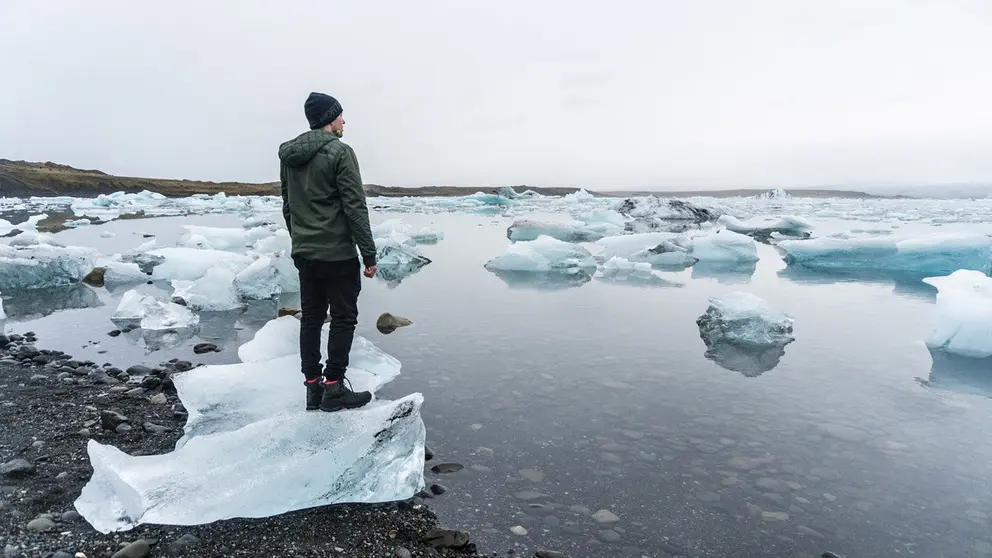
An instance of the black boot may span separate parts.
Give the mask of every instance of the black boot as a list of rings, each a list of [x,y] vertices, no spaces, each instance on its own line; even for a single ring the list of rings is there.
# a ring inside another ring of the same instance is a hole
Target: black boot
[[[319,410],[324,391],[323,383],[319,377],[315,382],[304,382],[307,390],[306,401],[306,410]]]
[[[330,412],[346,409],[351,409],[361,407],[370,402],[372,397],[371,393],[366,391],[360,392],[354,392],[341,381],[337,381],[332,383],[325,382],[323,386],[324,392],[319,407],[321,411]]]

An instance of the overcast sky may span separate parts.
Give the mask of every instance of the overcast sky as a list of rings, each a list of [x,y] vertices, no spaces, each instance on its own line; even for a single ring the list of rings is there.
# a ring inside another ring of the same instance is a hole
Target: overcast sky
[[[149,2],[89,0],[2,0],[0,24],[0,158],[54,161],[124,175],[263,182],[278,180],[277,145],[308,128],[301,105],[311,89],[339,98],[347,121],[345,139],[357,150],[365,182],[394,185],[492,185],[583,186],[598,189],[900,184],[992,180],[992,2],[957,0],[594,0],[263,1],[229,0]]]

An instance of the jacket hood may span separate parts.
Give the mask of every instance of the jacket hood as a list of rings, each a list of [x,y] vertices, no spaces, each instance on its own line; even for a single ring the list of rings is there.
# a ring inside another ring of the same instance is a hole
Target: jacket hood
[[[326,144],[339,139],[333,134],[323,130],[312,130],[303,133],[291,140],[287,141],[280,145],[278,153],[279,159],[289,167],[300,167],[306,165]]]

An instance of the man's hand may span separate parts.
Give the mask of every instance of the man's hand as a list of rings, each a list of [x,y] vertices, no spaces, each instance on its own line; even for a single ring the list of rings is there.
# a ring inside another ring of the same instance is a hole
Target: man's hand
[[[375,265],[371,265],[373,266],[366,266],[363,273],[367,278],[372,278],[374,277],[377,270],[377,266]]]

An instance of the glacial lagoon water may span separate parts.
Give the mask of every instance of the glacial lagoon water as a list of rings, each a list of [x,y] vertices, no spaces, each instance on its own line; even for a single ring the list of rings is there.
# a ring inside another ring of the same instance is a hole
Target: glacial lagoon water
[[[421,249],[434,262],[399,283],[364,281],[359,332],[402,361],[404,373],[381,392],[387,399],[422,391],[429,443],[439,460],[466,464],[460,473],[426,476],[450,490],[430,503],[447,526],[469,531],[482,549],[530,555],[538,548],[558,549],[570,556],[817,556],[826,549],[847,556],[991,556],[992,551],[989,429],[992,422],[992,364],[931,356],[923,342],[933,326],[935,290],[911,277],[835,275],[788,270],[773,246],[759,245],[760,262],[752,269],[697,268],[665,274],[665,280],[642,283],[596,279],[565,283],[489,273],[482,264],[506,249],[507,216],[464,214],[375,214],[373,222],[396,216],[417,227],[428,225],[445,233],[442,242]],[[122,293],[79,286],[32,293],[3,293],[7,331],[36,331],[42,347],[62,349],[81,359],[125,365],[180,358],[203,363],[235,362],[236,348],[293,298],[254,304],[244,313],[204,314],[193,338],[143,337],[139,330],[113,338],[110,317]],[[695,321],[706,309],[709,297],[740,289],[764,298],[795,319],[794,342],[771,355],[707,354]],[[173,245],[183,224],[241,226],[238,215],[222,214],[119,221],[57,233],[61,243],[96,247],[106,254],[127,250],[156,235],[159,247]],[[411,318],[415,325],[385,336],[375,331],[374,318],[386,311]],[[902,224],[900,232],[955,230],[992,232],[989,224]],[[818,218],[816,233],[878,227],[879,223]],[[190,347],[201,340],[219,344],[223,351],[194,356]],[[144,285],[141,290],[167,296],[168,285]],[[519,525],[527,535],[511,533]]]

